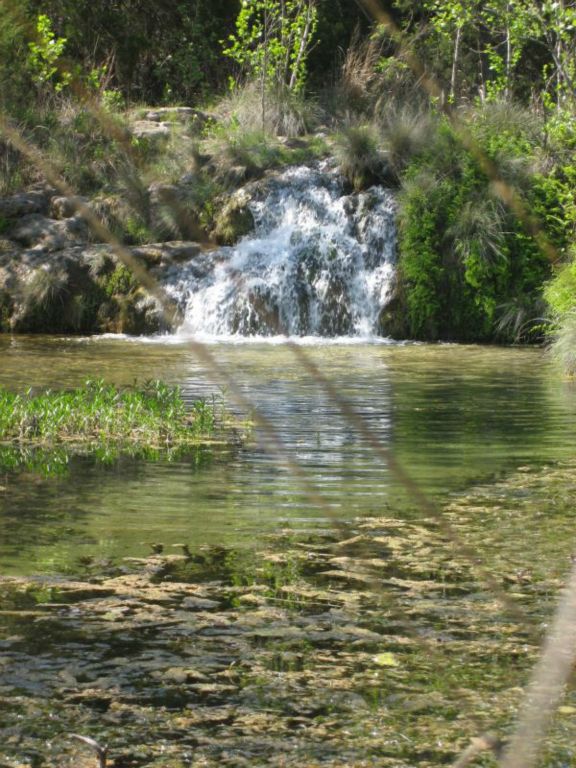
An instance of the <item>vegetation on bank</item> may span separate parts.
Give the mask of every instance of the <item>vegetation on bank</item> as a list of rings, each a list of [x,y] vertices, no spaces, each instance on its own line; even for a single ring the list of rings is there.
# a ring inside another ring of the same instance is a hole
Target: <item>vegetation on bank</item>
[[[81,387],[71,390],[17,393],[0,388],[0,463],[4,468],[22,465],[44,468],[48,472],[60,469],[65,466],[71,453],[77,452],[94,455],[101,460],[109,461],[123,454],[145,458],[173,457],[218,441],[218,425],[214,404],[199,399],[188,408],[179,389],[159,381],[149,381],[139,387],[119,388],[100,380],[89,380]]]
[[[2,3],[3,34],[0,38],[0,106],[27,139],[44,152],[75,191],[91,199],[101,219],[122,242],[131,245],[178,238],[232,243],[248,226],[242,214],[220,221],[229,191],[273,168],[333,153],[351,190],[382,182],[400,189],[398,285],[394,304],[383,314],[381,331],[400,337],[473,341],[534,342],[560,331],[559,351],[570,370],[576,294],[574,243],[576,239],[575,156],[576,3],[521,0],[475,4],[454,0],[393,0],[383,4],[394,25],[372,23],[359,4],[318,0],[219,2],[144,4],[135,15],[121,2],[94,9],[82,1]],[[6,141],[0,159],[0,191],[6,193],[39,180],[39,170]],[[146,135],[134,131],[135,122],[149,117],[143,103],[186,103],[203,109],[187,119],[168,113],[169,131]],[[0,220],[0,237],[11,223]],[[417,51],[417,66],[406,51]]]

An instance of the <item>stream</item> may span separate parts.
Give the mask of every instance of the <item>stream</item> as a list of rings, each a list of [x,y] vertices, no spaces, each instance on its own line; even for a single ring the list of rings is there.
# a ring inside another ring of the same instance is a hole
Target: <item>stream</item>
[[[255,534],[275,531],[279,526],[314,527],[390,510],[403,517],[418,514],[400,482],[373,452],[356,428],[345,419],[320,384],[312,379],[289,348],[275,343],[220,343],[208,349],[233,382],[220,379],[202,364],[185,342],[116,339],[0,338],[0,385],[15,389],[76,386],[88,378],[100,377],[119,385],[158,377],[180,385],[187,398],[202,396],[234,406],[231,382],[270,420],[282,448],[280,455],[270,450],[257,427],[243,446],[224,456],[191,460],[151,463],[127,460],[105,467],[86,457],[72,458],[64,477],[48,478],[24,474],[2,479],[0,561],[3,573],[23,574],[70,570],[79,557],[143,556],[153,544],[251,543]],[[441,503],[474,482],[490,480],[525,464],[538,465],[572,456],[576,427],[574,386],[561,379],[542,350],[362,343],[327,343],[301,348],[354,408],[384,448],[389,449],[420,488]],[[285,467],[287,459],[302,466],[305,483]],[[320,494],[325,506],[320,510],[310,499],[311,491]]]
[[[95,376],[122,385],[157,377],[180,385],[187,400],[202,396],[226,406],[240,418],[254,416],[236,403],[239,393],[270,421],[278,445],[273,449],[257,425],[240,445],[171,462],[122,459],[104,465],[89,457],[72,457],[64,472],[46,475],[27,469],[4,469],[0,477],[0,750],[1,768],[94,768],[97,759],[90,747],[69,735],[75,732],[109,745],[109,768],[209,766],[437,766],[451,761],[478,734],[491,729],[504,736],[511,727],[572,554],[576,389],[561,378],[543,350],[334,340],[299,345],[439,513],[422,508],[395,469],[387,466],[290,348],[276,339],[212,343],[206,348],[220,372],[200,360],[185,337],[146,339],[106,338],[0,337],[0,385],[14,389],[73,386]],[[541,764],[558,768],[572,764],[576,694],[568,691]],[[508,613],[465,553],[471,546],[505,596],[518,604],[524,621]],[[488,754],[477,764],[494,765]]]

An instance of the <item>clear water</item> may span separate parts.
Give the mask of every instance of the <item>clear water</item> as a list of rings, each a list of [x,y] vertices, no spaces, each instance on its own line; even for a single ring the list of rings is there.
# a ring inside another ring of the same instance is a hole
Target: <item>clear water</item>
[[[321,386],[304,370],[291,349],[280,343],[211,344],[207,349],[232,381],[223,381],[205,367],[189,344],[172,340],[70,339],[47,337],[0,337],[0,385],[16,389],[69,386],[95,376],[120,384],[157,377],[181,385],[187,397],[216,395],[234,407],[232,386],[237,388],[269,419],[282,446],[282,460],[266,445],[258,428],[243,447],[200,464],[190,459],[169,464],[122,461],[105,468],[84,457],[72,460],[67,477],[49,479],[26,473],[0,475],[0,573],[33,573],[74,569],[82,556],[102,558],[149,554],[151,543],[162,542],[167,550],[183,542],[193,547],[206,543],[254,545],[262,535],[288,526],[299,530],[373,514],[412,516],[420,514],[398,480],[374,454],[356,428],[343,417]],[[426,493],[441,502],[478,481],[489,481],[523,465],[538,465],[572,456],[576,430],[576,388],[561,378],[542,350],[336,342],[301,347]],[[287,460],[299,464],[307,486],[286,465]],[[322,497],[322,507],[310,499],[311,487]]]

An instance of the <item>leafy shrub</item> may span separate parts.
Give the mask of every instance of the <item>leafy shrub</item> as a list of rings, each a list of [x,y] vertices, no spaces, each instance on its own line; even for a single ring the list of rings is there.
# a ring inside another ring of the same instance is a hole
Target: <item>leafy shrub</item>
[[[448,339],[469,341],[516,340],[521,329],[530,327],[529,312],[534,311],[534,323],[541,314],[540,296],[542,283],[550,276],[550,264],[525,228],[491,192],[489,182],[474,158],[462,148],[449,125],[441,120],[428,146],[410,161],[403,179],[400,219],[400,279],[403,284],[406,318],[406,334],[416,338]],[[478,119],[473,129],[481,149],[506,173],[517,166],[516,160],[525,163],[526,154],[531,147],[528,134],[515,131],[493,131],[488,122]],[[541,179],[514,174],[524,180],[523,191],[529,204],[540,195]],[[523,308],[515,320],[510,310]]]

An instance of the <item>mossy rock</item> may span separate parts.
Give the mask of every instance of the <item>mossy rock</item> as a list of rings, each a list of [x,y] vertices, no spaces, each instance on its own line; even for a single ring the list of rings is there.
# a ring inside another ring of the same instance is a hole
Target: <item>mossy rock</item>
[[[385,337],[390,337],[396,340],[402,340],[410,337],[407,310],[403,297],[402,291],[397,290],[396,294],[393,298],[381,311],[378,322],[378,334]]]
[[[17,245],[13,241],[9,239],[0,237],[0,254],[11,253],[17,249]]]
[[[137,283],[132,273],[127,267],[122,264],[116,264],[114,270],[100,277],[98,281],[99,285],[108,297],[119,295],[123,296],[128,294],[136,287]]]
[[[14,308],[14,303],[13,299],[8,292],[0,288],[0,332],[10,332],[10,323]]]
[[[253,216],[249,208],[249,198],[245,193],[240,192],[230,198],[215,217],[215,222],[212,235],[218,244],[225,245],[233,245],[237,243],[239,239],[253,231],[255,225]]]
[[[167,329],[160,304],[142,288],[137,288],[127,294],[115,294],[109,300],[100,305],[98,313],[98,321],[102,331],[132,335],[146,335],[160,332]]]
[[[98,308],[105,296],[100,287],[91,277],[87,268],[71,260],[67,260],[56,266],[50,267],[42,266],[34,270],[20,290],[11,300],[10,329],[15,332],[44,333],[77,333],[92,332],[95,327]]]

